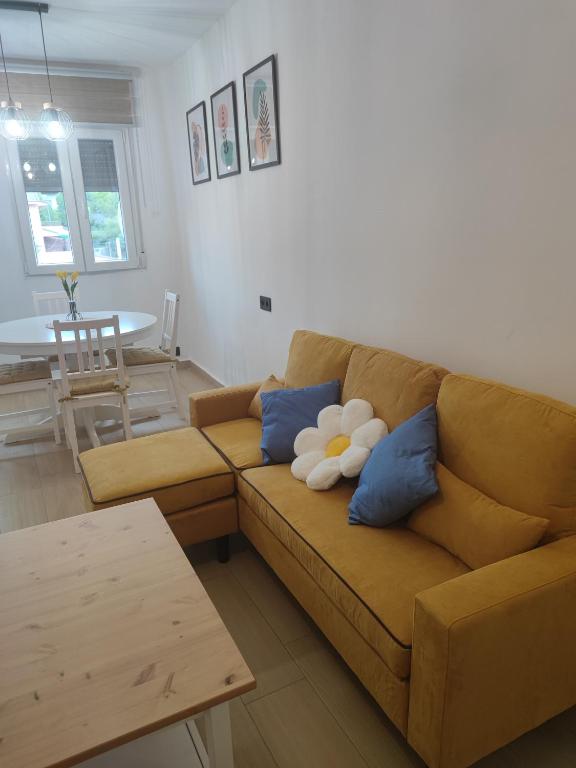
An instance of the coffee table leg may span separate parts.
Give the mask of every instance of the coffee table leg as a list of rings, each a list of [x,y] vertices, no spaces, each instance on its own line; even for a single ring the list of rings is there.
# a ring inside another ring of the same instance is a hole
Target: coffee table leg
[[[210,768],[233,768],[233,757],[231,727],[228,702],[216,706],[207,711],[204,716],[206,729],[207,750]]]

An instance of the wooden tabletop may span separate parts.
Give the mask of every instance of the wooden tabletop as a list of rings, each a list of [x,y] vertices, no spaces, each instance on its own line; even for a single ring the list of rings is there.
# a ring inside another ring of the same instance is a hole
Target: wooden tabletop
[[[0,535],[0,767],[5,768],[50,768],[74,765],[86,758],[231,699],[255,687],[254,678],[154,501],[145,500]]]

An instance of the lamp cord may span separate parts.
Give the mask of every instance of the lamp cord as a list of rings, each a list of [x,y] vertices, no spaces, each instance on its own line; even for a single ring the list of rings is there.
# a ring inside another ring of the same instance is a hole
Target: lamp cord
[[[51,82],[49,71],[46,49],[42,17],[42,11],[38,10],[40,22],[42,39],[44,53],[46,72],[48,82],[50,97],[50,102],[53,102],[53,98]]]
[[[0,48],[2,56],[4,72],[5,73],[6,83],[8,95],[8,100],[11,101],[11,94],[9,85],[9,81],[6,64],[1,33],[0,35]]]

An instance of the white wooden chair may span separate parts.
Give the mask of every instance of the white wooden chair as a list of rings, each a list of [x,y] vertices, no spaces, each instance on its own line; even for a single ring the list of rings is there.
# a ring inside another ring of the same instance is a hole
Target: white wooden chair
[[[32,296],[34,307],[34,312],[36,316],[51,315],[49,316],[66,315],[69,310],[69,306],[67,294],[63,289],[58,291],[42,292],[32,291]],[[57,363],[57,355],[52,355],[45,358],[51,363]],[[31,355],[21,355],[21,360],[37,359],[37,356]]]
[[[78,460],[78,445],[74,415],[76,410],[85,409],[92,409],[97,405],[120,405],[125,437],[128,441],[132,436],[127,397],[129,381],[124,364],[118,316],[114,314],[111,318],[64,322],[55,320],[54,327],[58,357],[59,371],[53,371],[53,378],[59,389],[59,397],[67,440],[73,452],[74,465],[76,472],[80,471]],[[106,367],[103,330],[111,327],[114,333],[116,360],[114,367]],[[70,348],[66,354],[64,343],[74,340],[76,360],[72,365],[69,360]],[[90,436],[95,435],[91,412],[85,414],[84,423]]]
[[[44,360],[29,360],[20,362],[0,365],[0,395],[20,395],[24,393],[41,391],[45,393],[48,401],[47,407],[0,413],[0,433],[2,433],[1,421],[7,419],[19,419],[33,415],[48,414],[52,419],[55,442],[59,444],[61,440],[58,421],[56,397],[49,363]],[[22,427],[11,427],[10,432],[12,437],[18,432],[26,433],[31,425],[22,425]]]
[[[167,389],[136,392],[131,392],[129,396],[138,397],[166,392],[170,399],[154,406],[160,409],[176,408],[182,419],[187,420],[187,410],[186,403],[181,390],[176,367],[177,359],[175,354],[176,349],[180,297],[177,293],[165,290],[161,340],[159,348],[147,347],[130,347],[123,350],[124,362],[132,379],[137,376],[160,373],[164,373],[167,378]],[[116,365],[115,350],[107,350],[106,353],[112,365]]]
[[[32,297],[36,316],[49,315],[66,315],[69,311],[69,301],[66,293],[63,289],[58,291],[44,292],[32,291]]]

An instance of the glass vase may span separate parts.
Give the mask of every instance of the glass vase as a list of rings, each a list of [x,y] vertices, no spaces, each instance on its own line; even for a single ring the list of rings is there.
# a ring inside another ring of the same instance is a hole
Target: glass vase
[[[66,316],[66,319],[74,321],[82,319],[82,315],[77,308],[77,304],[75,299],[71,299],[69,302],[69,312]]]

